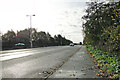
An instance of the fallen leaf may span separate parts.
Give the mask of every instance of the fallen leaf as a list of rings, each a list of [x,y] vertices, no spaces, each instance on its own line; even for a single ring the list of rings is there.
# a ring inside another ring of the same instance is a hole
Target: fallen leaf
[[[75,76],[75,74],[72,75]]]
[[[96,73],[96,75],[101,75],[98,73]]]
[[[53,69],[56,70],[56,68]]]
[[[103,75],[103,73],[99,73],[102,75]]]

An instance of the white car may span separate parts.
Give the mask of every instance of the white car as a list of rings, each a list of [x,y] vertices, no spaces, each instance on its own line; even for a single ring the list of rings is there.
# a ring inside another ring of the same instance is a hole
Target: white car
[[[74,43],[70,43],[70,46],[74,46]]]
[[[16,50],[17,49],[26,48],[26,47],[24,43],[18,43],[16,44],[15,45]]]
[[[14,45],[18,46],[24,46],[26,44],[22,43],[18,43]]]

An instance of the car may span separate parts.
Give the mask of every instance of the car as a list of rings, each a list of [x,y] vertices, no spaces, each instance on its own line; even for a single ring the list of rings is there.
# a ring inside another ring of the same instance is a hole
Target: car
[[[70,46],[74,46],[74,43],[70,43]]]
[[[16,45],[15,43],[15,48],[25,48],[25,44],[23,43],[17,43]]]
[[[14,45],[18,46],[24,46],[26,44],[22,43],[18,43]]]

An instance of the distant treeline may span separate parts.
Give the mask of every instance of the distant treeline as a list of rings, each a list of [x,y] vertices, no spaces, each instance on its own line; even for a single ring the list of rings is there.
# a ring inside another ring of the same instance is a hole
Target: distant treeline
[[[33,47],[39,47],[54,46],[58,46],[62,44],[63,45],[67,45],[71,43],[72,41],[69,40],[64,37],[63,38],[60,34],[56,35],[53,37],[48,33],[47,33],[43,31],[37,32],[38,31],[34,28],[27,28],[29,29],[26,29],[18,31],[17,32],[16,34],[13,30],[10,30],[6,33],[3,35],[2,36],[2,48],[3,50],[8,49],[12,49],[16,48],[15,44],[20,43],[24,43],[26,48],[29,48],[30,46],[30,39],[31,41],[30,37],[30,33],[32,29],[32,37]]]

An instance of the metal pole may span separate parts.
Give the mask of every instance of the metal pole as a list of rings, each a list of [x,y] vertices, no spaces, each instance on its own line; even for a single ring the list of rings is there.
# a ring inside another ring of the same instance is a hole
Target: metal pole
[[[31,49],[33,47],[32,40],[32,16],[30,14],[30,37]]]
[[[34,15],[26,15],[30,17],[30,41],[31,49],[33,47],[32,38],[32,16],[36,16]]]

